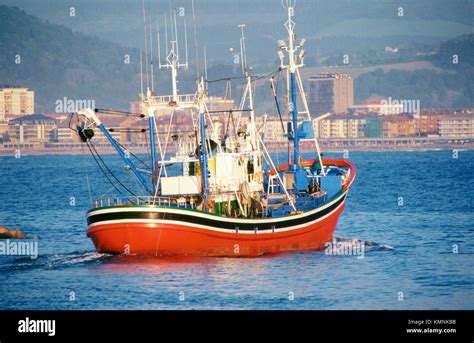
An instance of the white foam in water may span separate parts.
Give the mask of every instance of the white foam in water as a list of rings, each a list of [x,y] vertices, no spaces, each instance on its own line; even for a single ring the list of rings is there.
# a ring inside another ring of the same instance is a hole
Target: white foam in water
[[[6,271],[11,270],[38,268],[55,268],[63,266],[69,266],[96,261],[100,261],[102,259],[111,255],[94,252],[72,252],[72,253],[48,255],[41,255],[36,259],[32,259],[28,257],[21,257],[9,260],[6,264],[0,264],[0,270]]]
[[[83,253],[74,253],[59,255],[54,255],[52,260],[48,261],[48,267],[56,267],[66,265],[72,265],[89,262],[97,260],[110,255],[106,254],[103,254],[95,252],[87,252]]]
[[[354,243],[363,243],[368,250],[396,250],[393,246],[382,244],[372,241],[368,241],[354,238],[352,239],[338,237],[334,237],[335,242],[349,243],[347,244]]]

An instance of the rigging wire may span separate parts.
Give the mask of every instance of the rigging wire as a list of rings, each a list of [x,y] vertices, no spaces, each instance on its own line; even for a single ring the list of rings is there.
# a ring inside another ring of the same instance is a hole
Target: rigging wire
[[[225,81],[228,81],[242,79],[246,80],[247,78],[243,76],[239,76],[235,77],[230,77],[218,79],[212,80],[205,80],[205,82],[209,84],[214,83]]]
[[[105,172],[100,164],[97,159],[90,146],[88,141],[86,141],[87,147],[88,145],[89,150],[95,161],[97,165],[109,182],[118,192],[121,195],[123,195],[122,191],[116,186]]]
[[[84,171],[86,175],[87,188],[89,197],[89,202],[91,206],[92,204],[92,196],[90,184],[89,175],[88,170],[85,163],[86,159],[85,154],[84,147],[81,143],[81,147],[82,153],[83,159],[82,157]]]
[[[125,111],[115,110],[111,109],[107,109],[95,108],[94,112],[95,111],[97,113],[111,115],[119,115],[123,116],[132,117],[145,118],[145,116],[144,114],[136,113]]]
[[[278,100],[278,95],[277,97],[278,91],[278,86],[280,78],[280,73],[277,77],[277,86],[275,86],[274,79],[270,79],[270,87],[272,91],[273,96],[276,110],[278,114],[280,121],[283,133],[285,133],[285,130],[281,113],[280,106]]]
[[[147,154],[146,153],[147,159],[147,165],[151,170],[151,153],[150,149],[148,135],[146,130],[145,133],[145,143]]]
[[[148,164],[141,159],[135,154],[119,142],[116,139],[115,141],[116,143],[125,150],[138,161],[144,165],[146,167],[148,167]]]
[[[269,72],[269,73],[254,77],[252,77],[254,82],[264,79],[276,76],[277,74],[281,72],[281,68],[279,68],[275,71]],[[231,87],[231,89],[235,89],[238,87],[245,86],[247,83],[247,81],[244,82],[235,84],[235,85]],[[217,95],[221,92],[220,91],[216,91],[208,94],[209,96],[213,96]],[[216,82],[218,81],[222,82],[223,81],[227,81],[229,78],[219,80],[215,80]],[[235,79],[240,79],[243,77],[237,77]],[[242,94],[243,90],[242,90],[241,95],[242,97]]]
[[[128,192],[134,196],[136,196],[137,195],[133,192],[120,181],[110,169],[97,151],[95,147],[92,142],[88,141],[88,146],[90,151],[94,150],[95,153],[106,169],[115,180]],[[98,164],[101,170],[107,178],[113,185],[122,196],[123,194],[110,179],[98,162],[94,155],[94,158]]]
[[[269,89],[266,87],[264,87],[263,92],[263,97],[261,102],[260,100],[260,103],[259,107],[260,111],[258,112],[262,112],[262,109],[266,109],[264,108],[268,93],[269,93]],[[257,96],[257,86],[255,82],[254,89],[255,87],[254,98],[254,103]]]
[[[192,0],[192,11],[193,27],[194,41],[195,55],[196,75],[196,80],[199,80],[200,78],[199,61],[198,44],[197,31],[196,26],[196,22],[195,5],[194,0]]]

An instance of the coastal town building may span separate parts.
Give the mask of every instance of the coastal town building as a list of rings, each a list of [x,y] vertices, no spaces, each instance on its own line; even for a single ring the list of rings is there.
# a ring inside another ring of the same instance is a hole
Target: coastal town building
[[[439,125],[442,115],[438,114],[421,114],[415,121],[417,135],[421,136],[434,135],[439,134]]]
[[[440,136],[444,138],[457,139],[470,138],[474,138],[474,112],[470,113],[446,116],[442,118],[439,123],[439,132]]]
[[[34,114],[35,110],[34,101],[34,91],[27,88],[19,87],[6,86],[2,87],[0,85],[0,121],[5,120],[9,116],[22,116],[32,114]]]
[[[310,111],[313,115],[317,115],[328,112],[338,114],[346,113],[351,106],[353,106],[354,93],[353,86],[353,78],[345,74],[333,73],[324,73],[313,76],[309,78],[309,85],[308,104]]]
[[[364,128],[365,122],[364,118],[356,116],[347,115],[343,116],[340,115],[336,116],[331,116],[325,119],[322,119],[319,123],[319,131],[317,135],[320,138],[358,138],[364,136]]]
[[[326,114],[316,117],[313,121],[305,130],[313,130],[315,136],[320,139],[380,139],[419,137],[437,137],[451,139],[474,138],[474,112],[455,112],[423,111],[420,115],[404,114],[387,116],[375,114]],[[42,143],[76,144],[80,142],[80,138],[69,126],[74,124],[68,115],[54,114],[50,115],[38,114],[32,114],[20,117],[12,116],[0,122],[0,142],[17,144]],[[149,124],[147,120],[133,116],[102,115],[101,120],[107,126],[112,137],[121,144],[128,144],[144,146],[149,145]],[[171,115],[164,115],[156,118],[157,143],[171,145],[180,139],[194,139],[195,131],[194,125],[191,117],[178,113],[171,119]],[[285,136],[287,121],[281,122],[279,118],[262,116],[257,118],[258,126],[264,129],[264,140],[276,143],[284,143],[288,140]],[[215,133],[211,139],[222,139],[225,134],[234,134],[235,129],[230,117],[221,113],[216,113],[211,116]],[[98,144],[107,144],[107,140],[100,130],[94,130],[94,142]],[[245,127],[247,117],[243,116],[241,120],[241,127]],[[308,123],[298,122],[302,126]],[[175,135],[178,130],[181,136]],[[171,129],[168,128],[172,120]]]
[[[58,123],[57,120],[46,116],[42,114],[31,114],[10,120],[8,124],[8,136],[10,141],[14,143],[39,142],[48,142],[55,139],[55,130]]]
[[[53,130],[52,137],[52,142],[56,142],[65,144],[72,143],[79,143],[80,139],[76,132],[72,130],[69,126],[69,120],[64,120],[59,122],[58,122],[56,126]]]
[[[415,118],[411,115],[404,115],[392,116],[383,120],[382,125],[382,133],[384,138],[407,137],[416,136],[416,129]]]
[[[364,133],[365,131],[365,137],[370,138],[378,138],[382,137],[382,131],[383,133],[382,126],[383,122],[382,118],[372,116],[365,119],[365,128]]]
[[[285,142],[287,141],[287,138],[284,136],[286,132],[284,127],[285,123],[283,121],[283,125],[282,127],[282,122],[278,119],[276,119],[272,118],[271,120],[267,120],[265,124],[265,126],[264,137],[266,141]]]
[[[2,122],[0,119],[0,142],[4,142],[4,141],[8,140],[8,122],[4,120]]]
[[[366,115],[370,114],[385,115],[398,115],[403,113],[403,104],[389,104],[383,101],[383,98],[378,100],[373,100],[367,101],[362,104],[358,105],[353,105],[348,108],[348,113],[355,115]]]
[[[322,139],[373,138],[384,138],[409,137],[435,135],[439,133],[439,125],[442,115],[432,115],[424,114],[416,117],[410,114],[406,114],[383,116],[371,113],[364,115],[327,115],[320,119],[315,119],[313,125],[317,136]]]

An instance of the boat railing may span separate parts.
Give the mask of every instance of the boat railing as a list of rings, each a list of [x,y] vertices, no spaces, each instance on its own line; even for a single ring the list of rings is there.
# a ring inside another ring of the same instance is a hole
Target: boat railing
[[[137,205],[146,206],[153,205],[157,206],[174,207],[191,209],[195,209],[197,205],[188,203],[183,199],[167,197],[141,196],[117,196],[119,197],[100,198],[95,200],[94,204],[95,208],[111,207],[116,206],[126,206]]]
[[[167,104],[174,101],[174,97],[171,95],[166,95],[164,96],[153,96],[148,98],[148,102],[150,105]],[[195,96],[195,94],[179,94],[177,98],[177,102],[180,103],[189,103],[194,102]]]

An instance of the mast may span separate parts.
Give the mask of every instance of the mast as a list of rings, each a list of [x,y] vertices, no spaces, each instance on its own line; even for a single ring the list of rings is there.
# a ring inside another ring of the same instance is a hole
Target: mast
[[[288,102],[288,112],[291,116],[291,120],[289,123],[289,128],[291,127],[287,134],[288,140],[293,142],[293,160],[292,163],[289,156],[289,163],[290,169],[294,174],[295,196],[299,192],[298,185],[304,184],[303,179],[306,177],[301,169],[300,162],[300,150],[299,146],[300,140],[306,138],[306,133],[298,128],[298,110],[297,101],[298,91],[301,93],[303,104],[307,109],[306,100],[299,73],[299,68],[304,66],[304,61],[305,51],[301,49],[306,41],[303,38],[300,43],[296,44],[296,36],[294,32],[295,26],[295,22],[293,21],[295,0],[283,0],[282,5],[287,11],[288,18],[285,24],[288,34],[288,44],[283,40],[279,40],[278,44],[281,50],[277,52],[280,59],[280,66],[282,70],[286,68],[287,74]],[[319,145],[315,139],[318,159],[322,167],[321,155],[319,151]],[[288,64],[285,64],[285,56],[284,51],[288,54]],[[309,120],[312,120],[308,110],[306,110]]]
[[[195,5],[194,0],[192,0],[192,9],[193,29],[194,41],[195,59],[196,77],[196,81],[197,83],[200,77],[199,61],[198,44],[196,24]]]
[[[244,30],[246,26],[245,24],[241,24],[237,26],[240,28],[241,35],[239,43],[240,43],[240,50],[241,51],[234,53],[240,57],[240,62],[243,76],[246,78],[246,83],[242,95],[240,102],[239,109],[241,111],[238,118],[236,132],[238,131],[241,123],[241,113],[244,109],[247,99],[248,101],[249,110],[250,118],[250,138],[253,148],[260,152],[260,148],[256,134],[255,112],[254,109],[254,101],[252,85],[252,81],[251,68],[248,67],[247,59],[247,55]],[[232,47],[229,52],[233,53],[234,49]]]
[[[156,153],[155,132],[155,120],[154,113],[153,109],[148,109],[148,118],[150,134],[150,149],[151,161],[152,167],[151,165],[152,175],[152,180],[154,179],[156,172]],[[157,187],[157,184],[152,186]]]
[[[199,121],[200,129],[201,147],[200,158],[201,172],[203,184],[202,194],[203,202],[203,209],[207,209],[207,203],[209,183],[208,176],[208,164],[206,132],[205,121],[205,93],[204,82],[202,79],[198,86],[198,97]]]
[[[142,51],[140,48],[140,81],[141,89],[140,98],[142,98],[144,94],[143,76],[143,62]]]
[[[294,31],[295,24],[292,18],[294,14],[294,4],[287,0],[287,5],[288,19],[285,26],[286,26],[288,33],[288,45],[287,50],[289,59],[290,89],[290,97],[289,110],[292,116],[292,130],[293,150],[293,163],[292,167],[294,171],[299,170],[299,145],[300,133],[298,129],[298,120],[297,101],[296,70],[297,68],[295,55],[296,51],[294,43],[296,38]]]
[[[245,37],[244,30],[246,26],[245,24],[240,24],[239,27],[241,30],[240,46],[241,50],[241,57],[242,71],[244,75],[247,79],[247,84],[249,105],[250,111],[251,133],[250,132],[253,147],[259,149],[259,145],[256,137],[256,133],[255,126],[256,128],[255,120],[254,101],[253,97],[252,82],[252,77],[247,62],[246,40]]]
[[[158,49],[159,57],[158,55],[159,67],[161,69],[171,69],[172,87],[172,100],[177,106],[179,101],[178,90],[178,69],[183,68],[187,69],[188,67],[187,32],[186,21],[184,21],[185,51],[185,56],[186,60],[184,64],[180,62],[179,44],[177,24],[176,13],[170,11],[171,39],[168,43],[168,34],[166,14],[165,15],[165,43],[166,49],[165,64],[161,64],[161,48]],[[160,39],[160,34],[158,31],[158,40]],[[161,45],[159,41],[157,46]]]
[[[151,91],[154,92],[154,71],[153,52],[153,44],[152,25],[152,19],[150,16],[149,21],[150,21],[149,26],[149,30],[150,50],[150,64],[151,82]]]
[[[245,41],[244,28],[247,26],[244,24],[240,24],[239,27],[241,30],[240,46],[241,52],[240,50],[241,56],[241,66],[243,75],[248,76],[247,61],[246,46]]]
[[[147,91],[148,93],[149,85],[149,78],[148,59],[148,52],[147,33],[146,13],[145,6],[145,0],[142,0],[143,17],[144,25],[144,37],[145,57],[145,63],[146,75]]]
[[[291,116],[291,121],[292,131],[287,133],[288,140],[293,142],[293,164],[291,164],[290,157],[290,152],[288,152],[289,165],[291,165],[291,169],[295,174],[295,184],[298,184],[298,172],[301,168],[299,161],[300,157],[299,144],[300,140],[314,140],[316,150],[317,158],[321,167],[322,174],[325,175],[319,144],[316,138],[312,139],[306,139],[306,135],[304,131],[298,129],[298,120],[297,97],[299,90],[305,110],[309,121],[311,121],[311,117],[304,92],[303,86],[299,72],[299,68],[304,66],[304,60],[305,52],[302,48],[307,40],[303,39],[297,44],[295,44],[296,36],[294,32],[295,24],[293,20],[295,4],[296,0],[282,0],[283,7],[287,9],[288,19],[285,25],[288,32],[288,44],[283,40],[278,41],[279,46],[282,51],[278,51],[278,55],[281,63],[280,67],[287,70],[287,75],[288,101],[288,111]],[[284,63],[285,57],[284,50],[288,55],[288,65]]]
[[[156,170],[156,155],[155,132],[155,125],[154,110],[149,108],[145,107],[148,118],[150,138],[150,154],[152,175],[151,179],[153,188],[152,193],[155,193],[155,187],[157,187],[153,181],[155,176]],[[145,0],[142,0],[142,4],[144,25],[144,41],[145,53],[146,75],[147,84],[146,95],[143,95],[143,86],[142,89],[142,107],[143,105],[143,100],[151,96],[149,81],[148,66],[148,47],[146,13],[145,4]],[[153,64],[152,49],[153,51],[152,42],[151,28],[152,22],[150,17],[150,28],[149,26],[150,34],[150,48],[151,54],[150,59],[152,90],[154,89]]]

